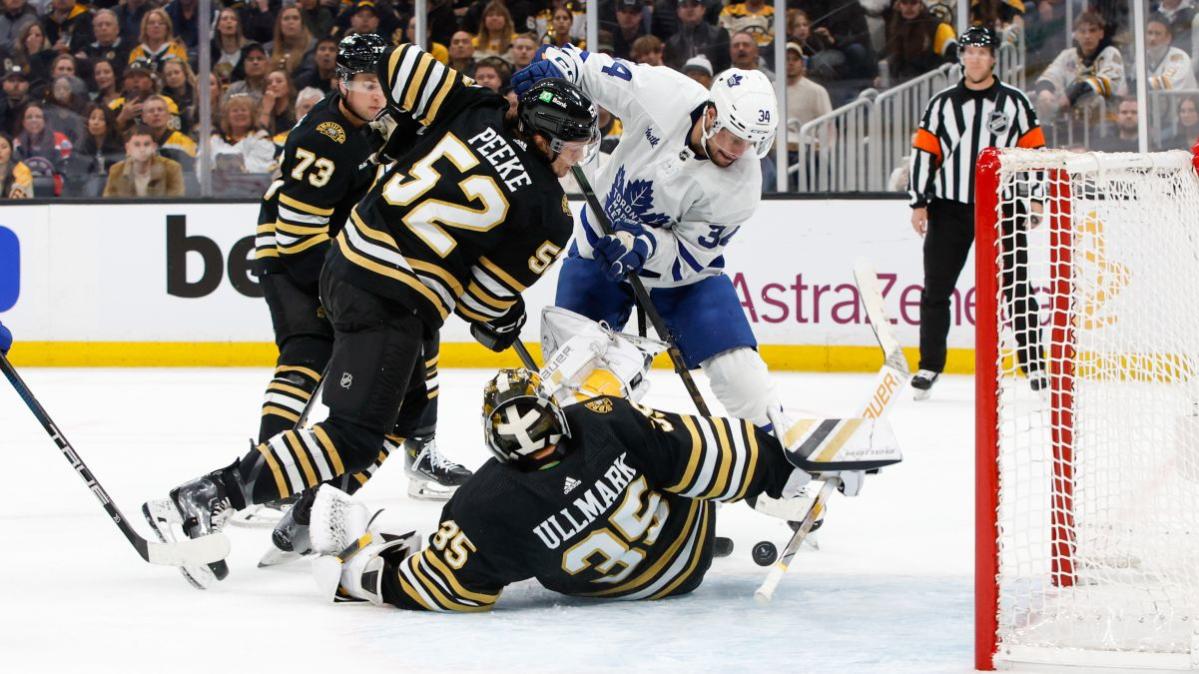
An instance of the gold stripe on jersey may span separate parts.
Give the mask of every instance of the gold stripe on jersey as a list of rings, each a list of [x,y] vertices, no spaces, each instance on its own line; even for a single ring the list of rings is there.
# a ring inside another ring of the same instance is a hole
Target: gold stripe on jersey
[[[686,415],[679,415],[691,438],[692,444],[690,455],[687,466],[681,479],[676,484],[666,487],[667,491],[678,493],[685,491],[692,481],[699,463],[703,441],[692,418]]]
[[[741,480],[741,486],[735,493],[732,500],[740,500],[744,498],[747,490],[752,483],[756,470],[759,451],[756,435],[756,429],[751,422],[742,420],[742,430],[746,439],[746,445],[748,454],[747,465]]]
[[[325,453],[328,457],[335,473],[340,476],[346,472],[341,458],[334,444],[319,423],[313,426],[312,430]]]
[[[287,433],[284,438],[292,452],[297,458],[305,479],[305,487],[310,487],[315,486],[318,482],[311,463],[308,458],[306,448],[302,446],[295,434]]]
[[[695,543],[692,548],[690,561],[686,568],[680,573],[663,589],[651,595],[649,599],[659,599],[668,596],[693,574],[703,556],[704,548],[704,542],[701,538],[707,530],[710,517],[715,507],[712,503],[701,503],[703,510],[702,518],[699,523]]]
[[[300,201],[281,192],[278,196],[278,201],[285,206],[317,216],[331,216],[335,209],[333,208],[323,208],[311,205]]]
[[[448,579],[453,577],[452,573],[444,574],[428,560],[434,558],[431,550],[427,549],[420,554],[412,555],[401,562],[398,569],[398,574],[405,592],[422,606],[431,611],[446,612],[478,612],[490,610],[499,596],[480,593],[467,593],[455,577],[451,583]],[[450,569],[443,564],[440,568]]]
[[[358,252],[348,240],[349,229],[358,229],[360,234],[364,232],[357,228],[357,218],[351,218],[351,222],[337,235],[336,239],[340,251],[350,262],[372,272],[399,282],[420,294],[423,298],[433,305],[443,320],[450,313],[441,299],[412,273],[376,260],[363,253]]]
[[[516,299],[506,300],[495,296],[473,279],[466,288],[465,293],[481,302],[501,311],[506,311],[516,303]]]
[[[266,443],[261,443],[256,448],[263,457],[272,474],[280,497],[285,497],[290,495],[282,470],[272,453],[269,447]]]
[[[432,355],[432,357],[425,360],[425,364],[426,368],[434,368],[437,366],[439,359],[439,353]]]
[[[494,604],[499,598],[499,592],[494,594],[467,590],[457,578],[454,572],[446,563],[441,560],[431,548],[427,548],[422,552],[423,561],[431,565],[450,586],[457,596],[484,604]]]
[[[424,53],[418,59],[418,65],[414,73],[409,80],[403,102],[403,108],[407,110],[412,110],[417,101],[417,97],[421,90],[421,85],[428,74],[428,70],[430,65],[434,60],[430,54]]]
[[[431,605],[430,601],[426,601],[417,591],[412,582],[410,582],[403,572],[409,558],[403,561],[396,573],[401,585],[401,588],[406,595],[418,605],[429,611],[437,611],[438,609]]]
[[[284,408],[273,405],[264,405],[262,409],[262,416],[274,415],[279,416],[292,422],[298,422],[300,418],[300,415]]]
[[[278,246],[278,252],[284,255],[300,253],[322,243],[329,241],[329,236],[323,233],[318,236],[314,236],[294,245],[284,246]]]
[[[704,493],[700,498],[715,498],[722,493],[732,476],[736,461],[745,457],[740,457],[733,451],[727,429],[727,420],[722,418],[710,418],[710,422],[715,429],[720,448],[720,453],[715,470],[711,488]]]
[[[387,87],[390,101],[397,107],[409,113],[426,127],[436,120],[442,105],[455,86],[465,86],[469,81],[456,71],[442,64],[415,45],[405,44],[394,49],[387,61]]]
[[[486,257],[480,257],[478,263],[488,272],[515,294],[518,294],[526,290],[526,286],[518,281],[504,270]]]
[[[414,259],[407,259],[410,266],[417,272],[435,276],[449,286],[455,297],[462,295],[464,291],[461,284],[449,271],[438,265],[432,263]]]
[[[656,562],[633,578],[611,588],[591,593],[587,593],[583,596],[610,596],[626,594],[636,591],[653,582],[656,578],[670,563],[674,561],[680,550],[691,536],[693,532],[697,514],[705,506],[705,502],[697,500],[687,500],[688,508],[685,521],[678,536],[674,539],[661,555]]]
[[[323,235],[328,233],[328,227],[324,225],[299,225],[287,222],[281,219],[275,222],[275,230],[298,236]]]

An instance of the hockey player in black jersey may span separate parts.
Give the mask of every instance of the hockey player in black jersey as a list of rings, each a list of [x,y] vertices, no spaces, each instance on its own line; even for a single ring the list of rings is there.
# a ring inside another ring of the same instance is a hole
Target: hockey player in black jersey
[[[332,352],[334,331],[318,297],[319,274],[333,237],[341,230],[350,212],[371,185],[378,169],[371,157],[379,147],[378,133],[369,124],[387,104],[376,70],[379,61],[388,48],[383,39],[370,33],[345,37],[339,44],[336,64],[338,83],[336,91],[321,101],[289,132],[281,159],[281,174],[263,196],[256,234],[256,266],[271,315],[279,353],[274,375],[266,390],[257,442],[261,443],[294,426],[315,390]],[[434,336],[424,342],[424,362],[431,366],[406,398],[400,418],[383,443],[379,460],[363,471],[343,479],[342,489],[353,493],[391,452],[403,444],[412,494],[447,494],[471,475],[469,470],[440,456],[432,437],[436,421],[436,363],[439,344]]]
[[[832,460],[806,442],[783,448],[775,436],[741,420],[691,416],[651,409],[610,394],[594,397],[563,408],[545,394],[538,375],[522,370],[502,370],[484,390],[483,421],[486,443],[494,455],[444,506],[440,526],[421,553],[412,537],[394,539],[368,530],[367,508],[331,487],[321,487],[312,511],[312,543],[325,554],[314,563],[314,575],[329,594],[407,609],[449,612],[490,610],[506,585],[532,578],[550,590],[570,595],[604,598],[655,599],[689,593],[700,585],[713,557],[716,504],[766,495],[776,498],[794,496],[813,472],[838,469],[873,470],[900,460],[884,421],[864,432],[872,445],[855,455],[869,459],[850,463]],[[838,454],[837,438],[820,446]]]
[[[154,529],[170,540],[177,528],[193,538],[220,528],[230,513],[254,504],[277,500],[366,469],[377,460],[384,436],[394,427],[401,401],[413,380],[422,373],[422,342],[436,334],[451,311],[470,321],[474,337],[497,352],[512,346],[526,317],[521,292],[538,280],[557,258],[571,235],[573,221],[558,178],[596,151],[599,139],[595,106],[574,85],[557,79],[541,82],[519,100],[516,119],[505,120],[508,101],[440,63],[414,45],[401,45],[383,56],[377,70],[396,124],[382,152],[396,161],[352,210],[344,227],[335,236],[320,277],[320,294],[334,330],[334,345],[322,398],[330,417],[312,427],[280,432],[231,464],[173,489],[167,499],[147,503],[144,509]],[[223,563],[204,568],[184,568],[185,575],[201,586],[228,573]]]

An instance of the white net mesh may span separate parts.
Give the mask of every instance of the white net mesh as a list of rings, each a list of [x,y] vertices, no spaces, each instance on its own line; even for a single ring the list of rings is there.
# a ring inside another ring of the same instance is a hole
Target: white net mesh
[[[1067,663],[1073,654],[1093,663],[1098,652],[1128,665],[1127,655],[1155,654],[1189,658],[1199,615],[1199,334],[1199,186],[1188,154],[1110,155],[1014,150],[1002,153],[997,214],[993,225],[998,247],[977,253],[993,261],[996,297],[979,299],[979,311],[997,311],[1000,334],[978,339],[998,339],[996,402],[980,399],[979,423],[995,423],[998,433],[999,658],[1017,658],[1020,651],[1051,648]],[[1033,201],[1042,201],[1043,214],[1029,216]]]

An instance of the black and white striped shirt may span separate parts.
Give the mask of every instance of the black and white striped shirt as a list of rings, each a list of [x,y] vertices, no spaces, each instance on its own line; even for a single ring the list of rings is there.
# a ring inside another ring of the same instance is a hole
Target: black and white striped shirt
[[[932,198],[969,204],[974,202],[975,165],[980,151],[987,147],[1010,147],[1039,148],[1045,145],[1043,132],[1039,126],[1035,111],[1023,92],[996,79],[992,86],[984,90],[970,90],[963,81],[936,94],[929,103],[913,139],[913,150],[909,165],[909,193],[912,207],[926,206]]]

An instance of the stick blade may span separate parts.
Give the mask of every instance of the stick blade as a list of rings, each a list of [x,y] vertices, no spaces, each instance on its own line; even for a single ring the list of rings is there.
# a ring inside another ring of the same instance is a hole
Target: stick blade
[[[168,543],[147,542],[147,554],[146,559],[149,563],[168,566],[195,566],[220,561],[227,557],[231,548],[228,538],[222,533],[218,532],[197,538],[180,540]]]

